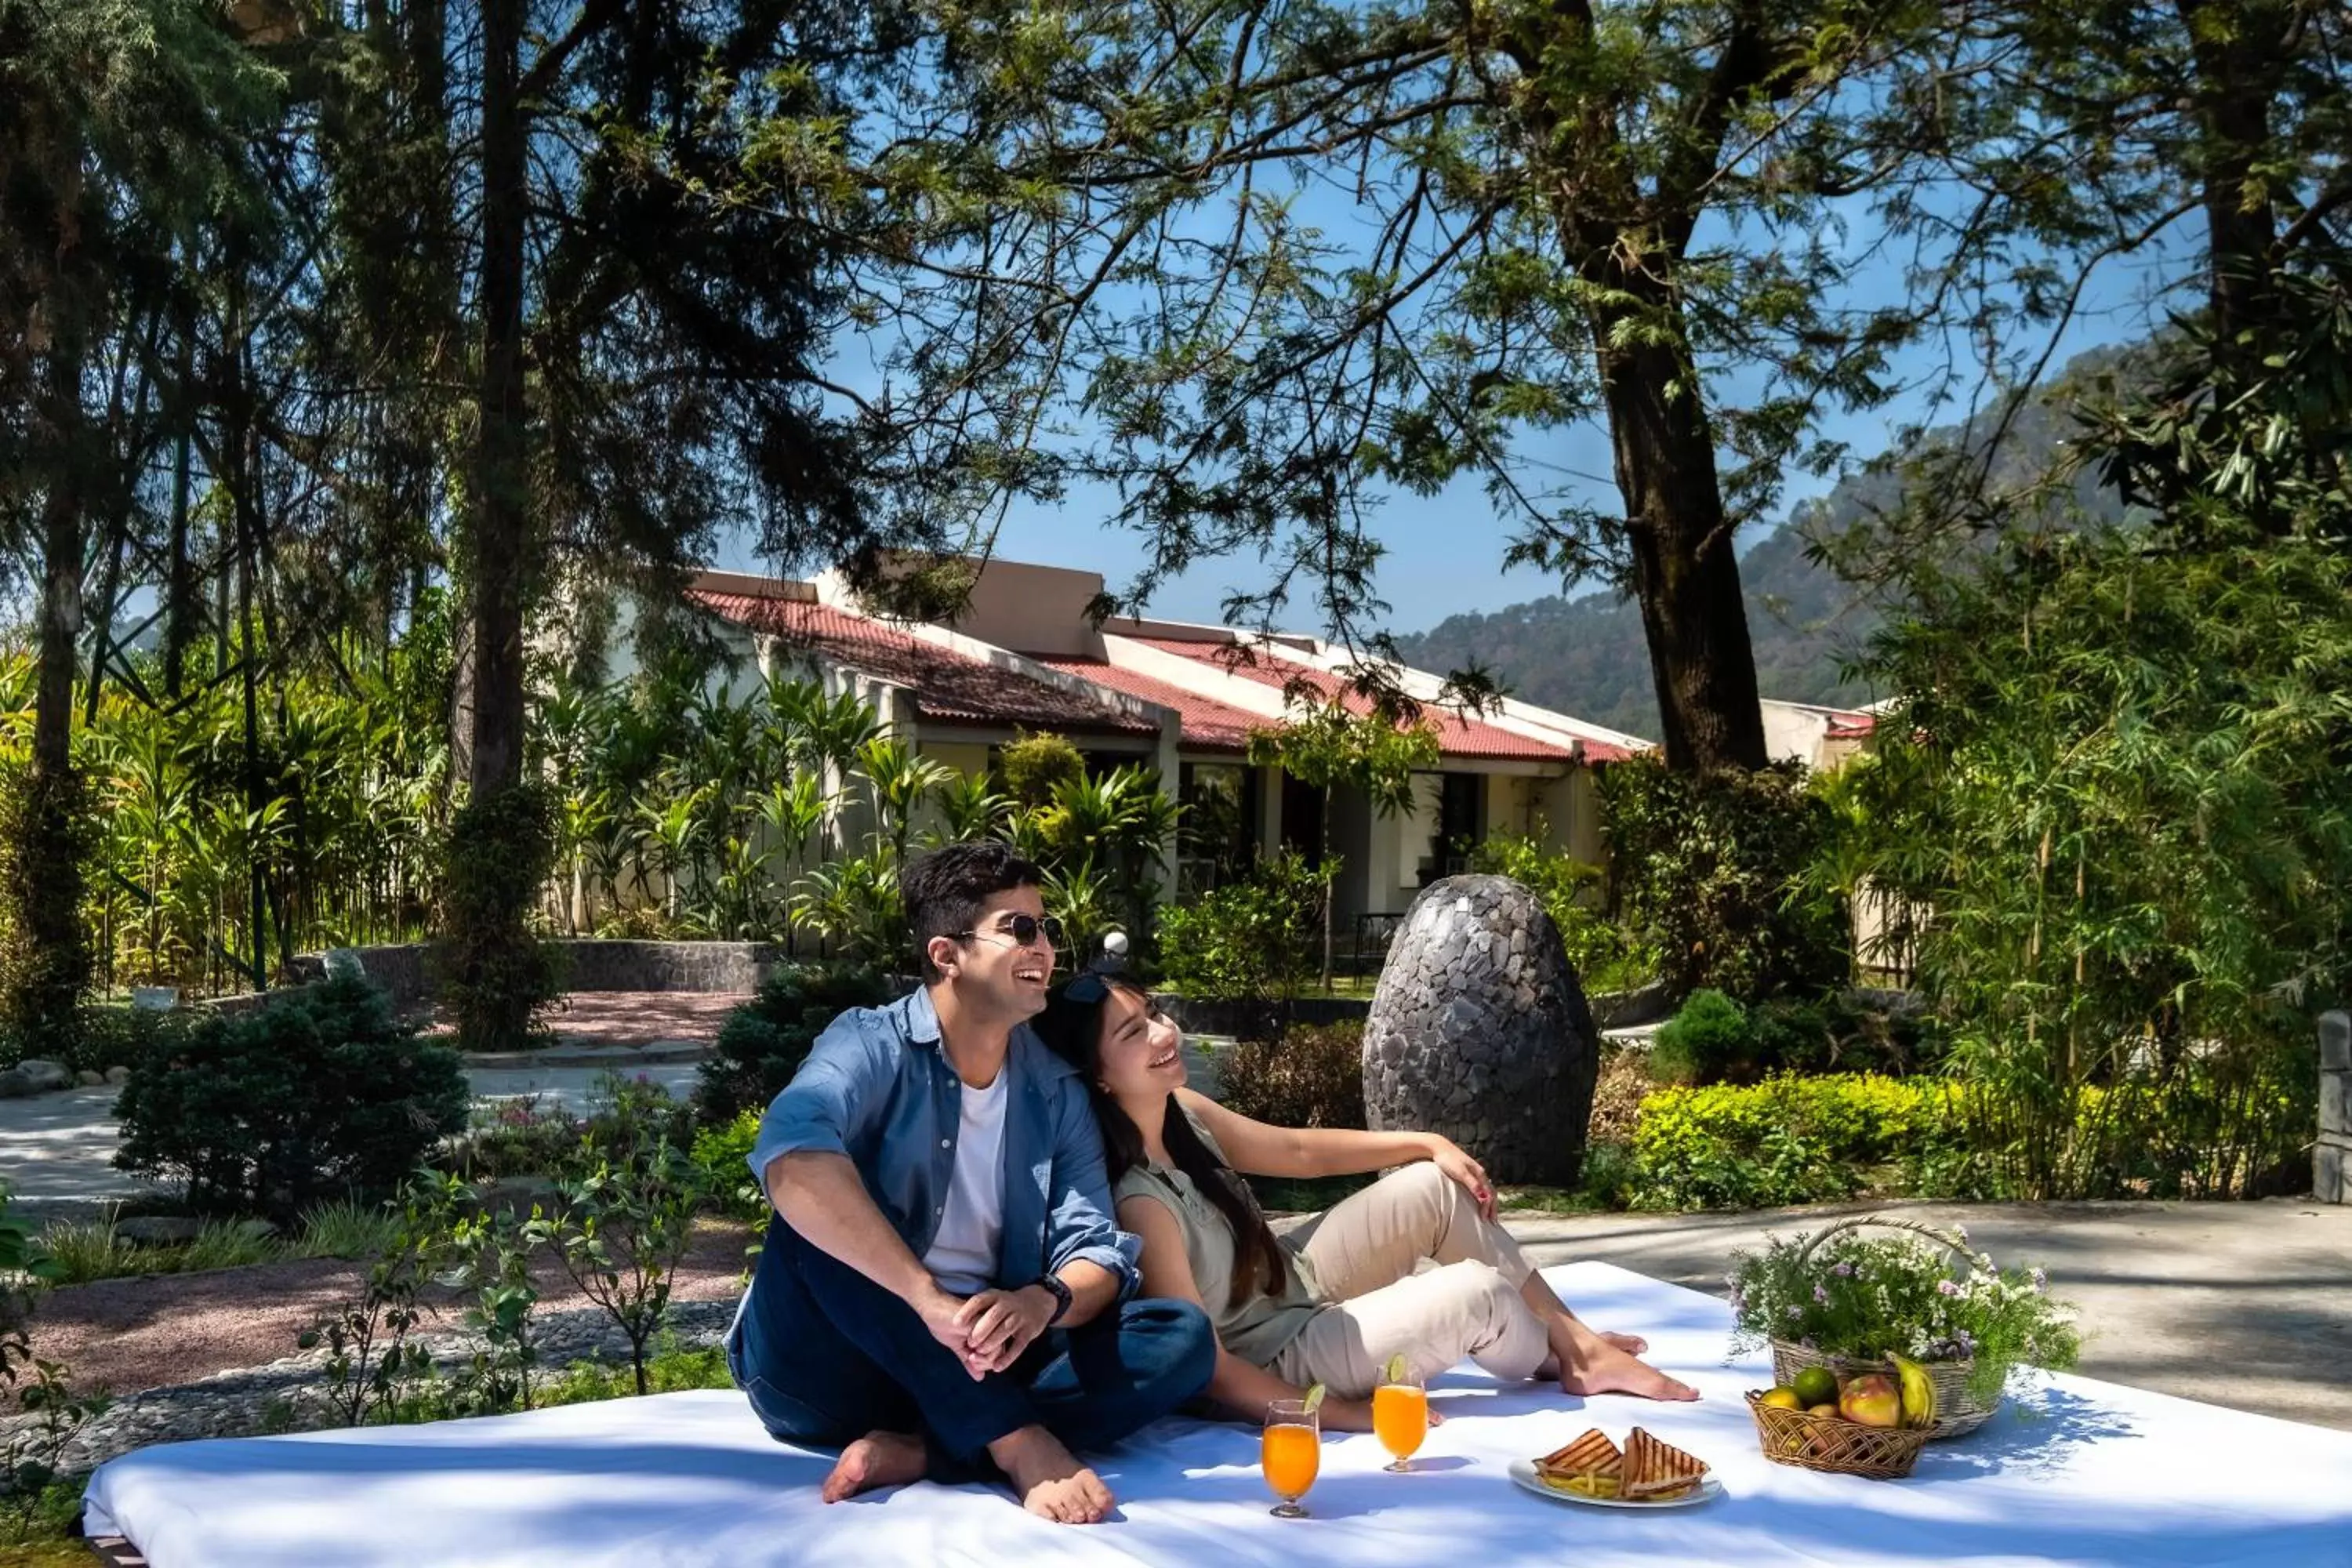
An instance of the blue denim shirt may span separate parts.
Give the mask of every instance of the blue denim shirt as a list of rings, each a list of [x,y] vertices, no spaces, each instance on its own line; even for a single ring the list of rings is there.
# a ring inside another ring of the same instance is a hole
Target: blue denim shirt
[[[877,1208],[919,1259],[936,1237],[953,1173],[961,1109],[961,1083],[941,1046],[938,1015],[927,990],[919,989],[885,1007],[845,1011],[818,1037],[808,1058],[767,1110],[748,1163],[764,1190],[768,1166],[781,1155],[810,1150],[845,1154],[854,1163]],[[1004,1070],[1011,1075],[1003,1142],[1003,1212],[996,1284],[1013,1289],[1082,1258],[1116,1275],[1122,1301],[1139,1286],[1139,1238],[1116,1228],[1100,1134],[1078,1074],[1023,1025],[1013,1027]]]

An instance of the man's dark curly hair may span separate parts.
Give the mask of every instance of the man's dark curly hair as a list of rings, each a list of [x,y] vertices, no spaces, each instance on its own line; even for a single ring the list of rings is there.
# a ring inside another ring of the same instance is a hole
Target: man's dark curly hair
[[[971,930],[982,905],[991,895],[1012,889],[1041,885],[1042,869],[1001,841],[986,840],[948,846],[907,863],[899,876],[902,902],[913,935],[919,974],[926,983],[935,983],[943,977],[929,959],[927,946],[934,936],[952,936]]]

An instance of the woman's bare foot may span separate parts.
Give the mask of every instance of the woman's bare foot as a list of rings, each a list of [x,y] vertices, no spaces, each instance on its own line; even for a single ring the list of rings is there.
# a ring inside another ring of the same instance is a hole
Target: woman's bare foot
[[[1644,1338],[1638,1335],[1605,1331],[1595,1331],[1601,1339],[1631,1355],[1638,1357],[1647,1351],[1649,1345]]]
[[[1616,1393],[1664,1401],[1696,1400],[1696,1390],[1639,1360],[1612,1343],[1594,1344],[1562,1373],[1559,1383],[1565,1393],[1584,1395]]]
[[[922,1478],[929,1467],[924,1440],[918,1436],[877,1430],[845,1447],[822,1487],[823,1500],[829,1505],[873,1489],[907,1484]]]
[[[990,1455],[1005,1473],[1026,1510],[1056,1522],[1077,1524],[1097,1522],[1108,1514],[1115,1501],[1108,1489],[1092,1470],[1079,1463],[1059,1441],[1043,1427],[1031,1426],[990,1444]]]

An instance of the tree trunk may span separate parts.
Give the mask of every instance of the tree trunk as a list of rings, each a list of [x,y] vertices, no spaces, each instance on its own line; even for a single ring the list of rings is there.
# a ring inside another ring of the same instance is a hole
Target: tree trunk
[[[1625,501],[1633,590],[1640,609],[1659,709],[1665,761],[1677,773],[1761,768],[1768,761],[1752,648],[1737,561],[1721,497],[1710,428],[1692,389],[1694,379],[1669,348],[1646,346],[1622,350],[1602,349],[1599,356],[1613,445],[1616,479]],[[1604,318],[1594,321],[1595,339],[1606,345],[1614,323]]]
[[[23,1055],[69,1058],[78,1031],[78,1007],[89,980],[91,954],[82,916],[83,852],[89,836],[70,749],[79,637],[83,623],[88,433],[81,399],[85,342],[79,320],[56,320],[37,424],[45,448],[35,715],[28,771],[11,815],[6,896],[16,931],[2,1004]],[[60,318],[71,318],[79,309],[59,289]]]
[[[483,8],[484,47],[482,129],[482,367],[473,525],[467,532],[470,706],[467,782],[478,798],[520,782],[524,717],[523,615],[529,562],[528,430],[523,348],[527,133],[520,94],[524,0],[488,0]]]
[[[1327,994],[1331,991],[1334,974],[1336,874],[1333,870],[1331,851],[1333,789],[1328,783],[1323,789],[1319,826],[1320,852],[1324,871],[1322,910],[1322,987]]]
[[[2216,0],[2178,0],[2179,15],[2191,45],[2196,74],[2190,106],[2200,142],[2196,175],[2209,227],[2208,292],[2213,324],[2225,353],[2236,336],[2253,328],[2270,313],[2272,247],[2277,237],[2275,208],[2254,168],[2272,139],[2271,110],[2280,71],[2290,55],[2285,35],[2292,17],[2284,8],[2263,4],[2217,5]]]
[[[81,402],[82,357],[79,345],[61,332],[48,369],[45,423],[50,437],[49,462],[46,465],[42,537],[42,570],[35,721],[31,750],[32,775],[44,783],[65,779],[71,772],[70,742],[74,691],[84,614],[82,573],[86,548],[83,480],[85,432]]]
[[[1598,30],[1591,0],[1560,0],[1549,11],[1529,11],[1527,29],[1511,45],[1523,71],[1550,85],[1515,107],[1537,162],[1559,172],[1549,201],[1565,255],[1603,302],[1590,307],[1588,321],[1612,432],[1616,479],[1624,502],[1632,586],[1642,615],[1668,767],[1679,773],[1759,769],[1768,762],[1752,648],[1703,395],[1704,379],[1690,363],[1675,272],[1685,257],[1737,106],[1776,69],[1757,5],[1738,7],[1706,89],[1675,110],[1688,125],[1688,139],[1654,176],[1654,190],[1643,191],[1622,142],[1619,118],[1635,111],[1553,63],[1556,50],[1589,47]]]

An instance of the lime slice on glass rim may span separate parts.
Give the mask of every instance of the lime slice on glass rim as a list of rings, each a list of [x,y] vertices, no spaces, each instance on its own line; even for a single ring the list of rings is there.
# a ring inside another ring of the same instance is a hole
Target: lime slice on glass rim
[[[1383,1368],[1384,1382],[1392,1385],[1404,1384],[1408,1372],[1406,1358],[1401,1352],[1391,1356]]]
[[[1309,1386],[1302,1402],[1302,1413],[1310,1415],[1315,1414],[1323,1401],[1327,1392],[1326,1385],[1318,1382]]]

